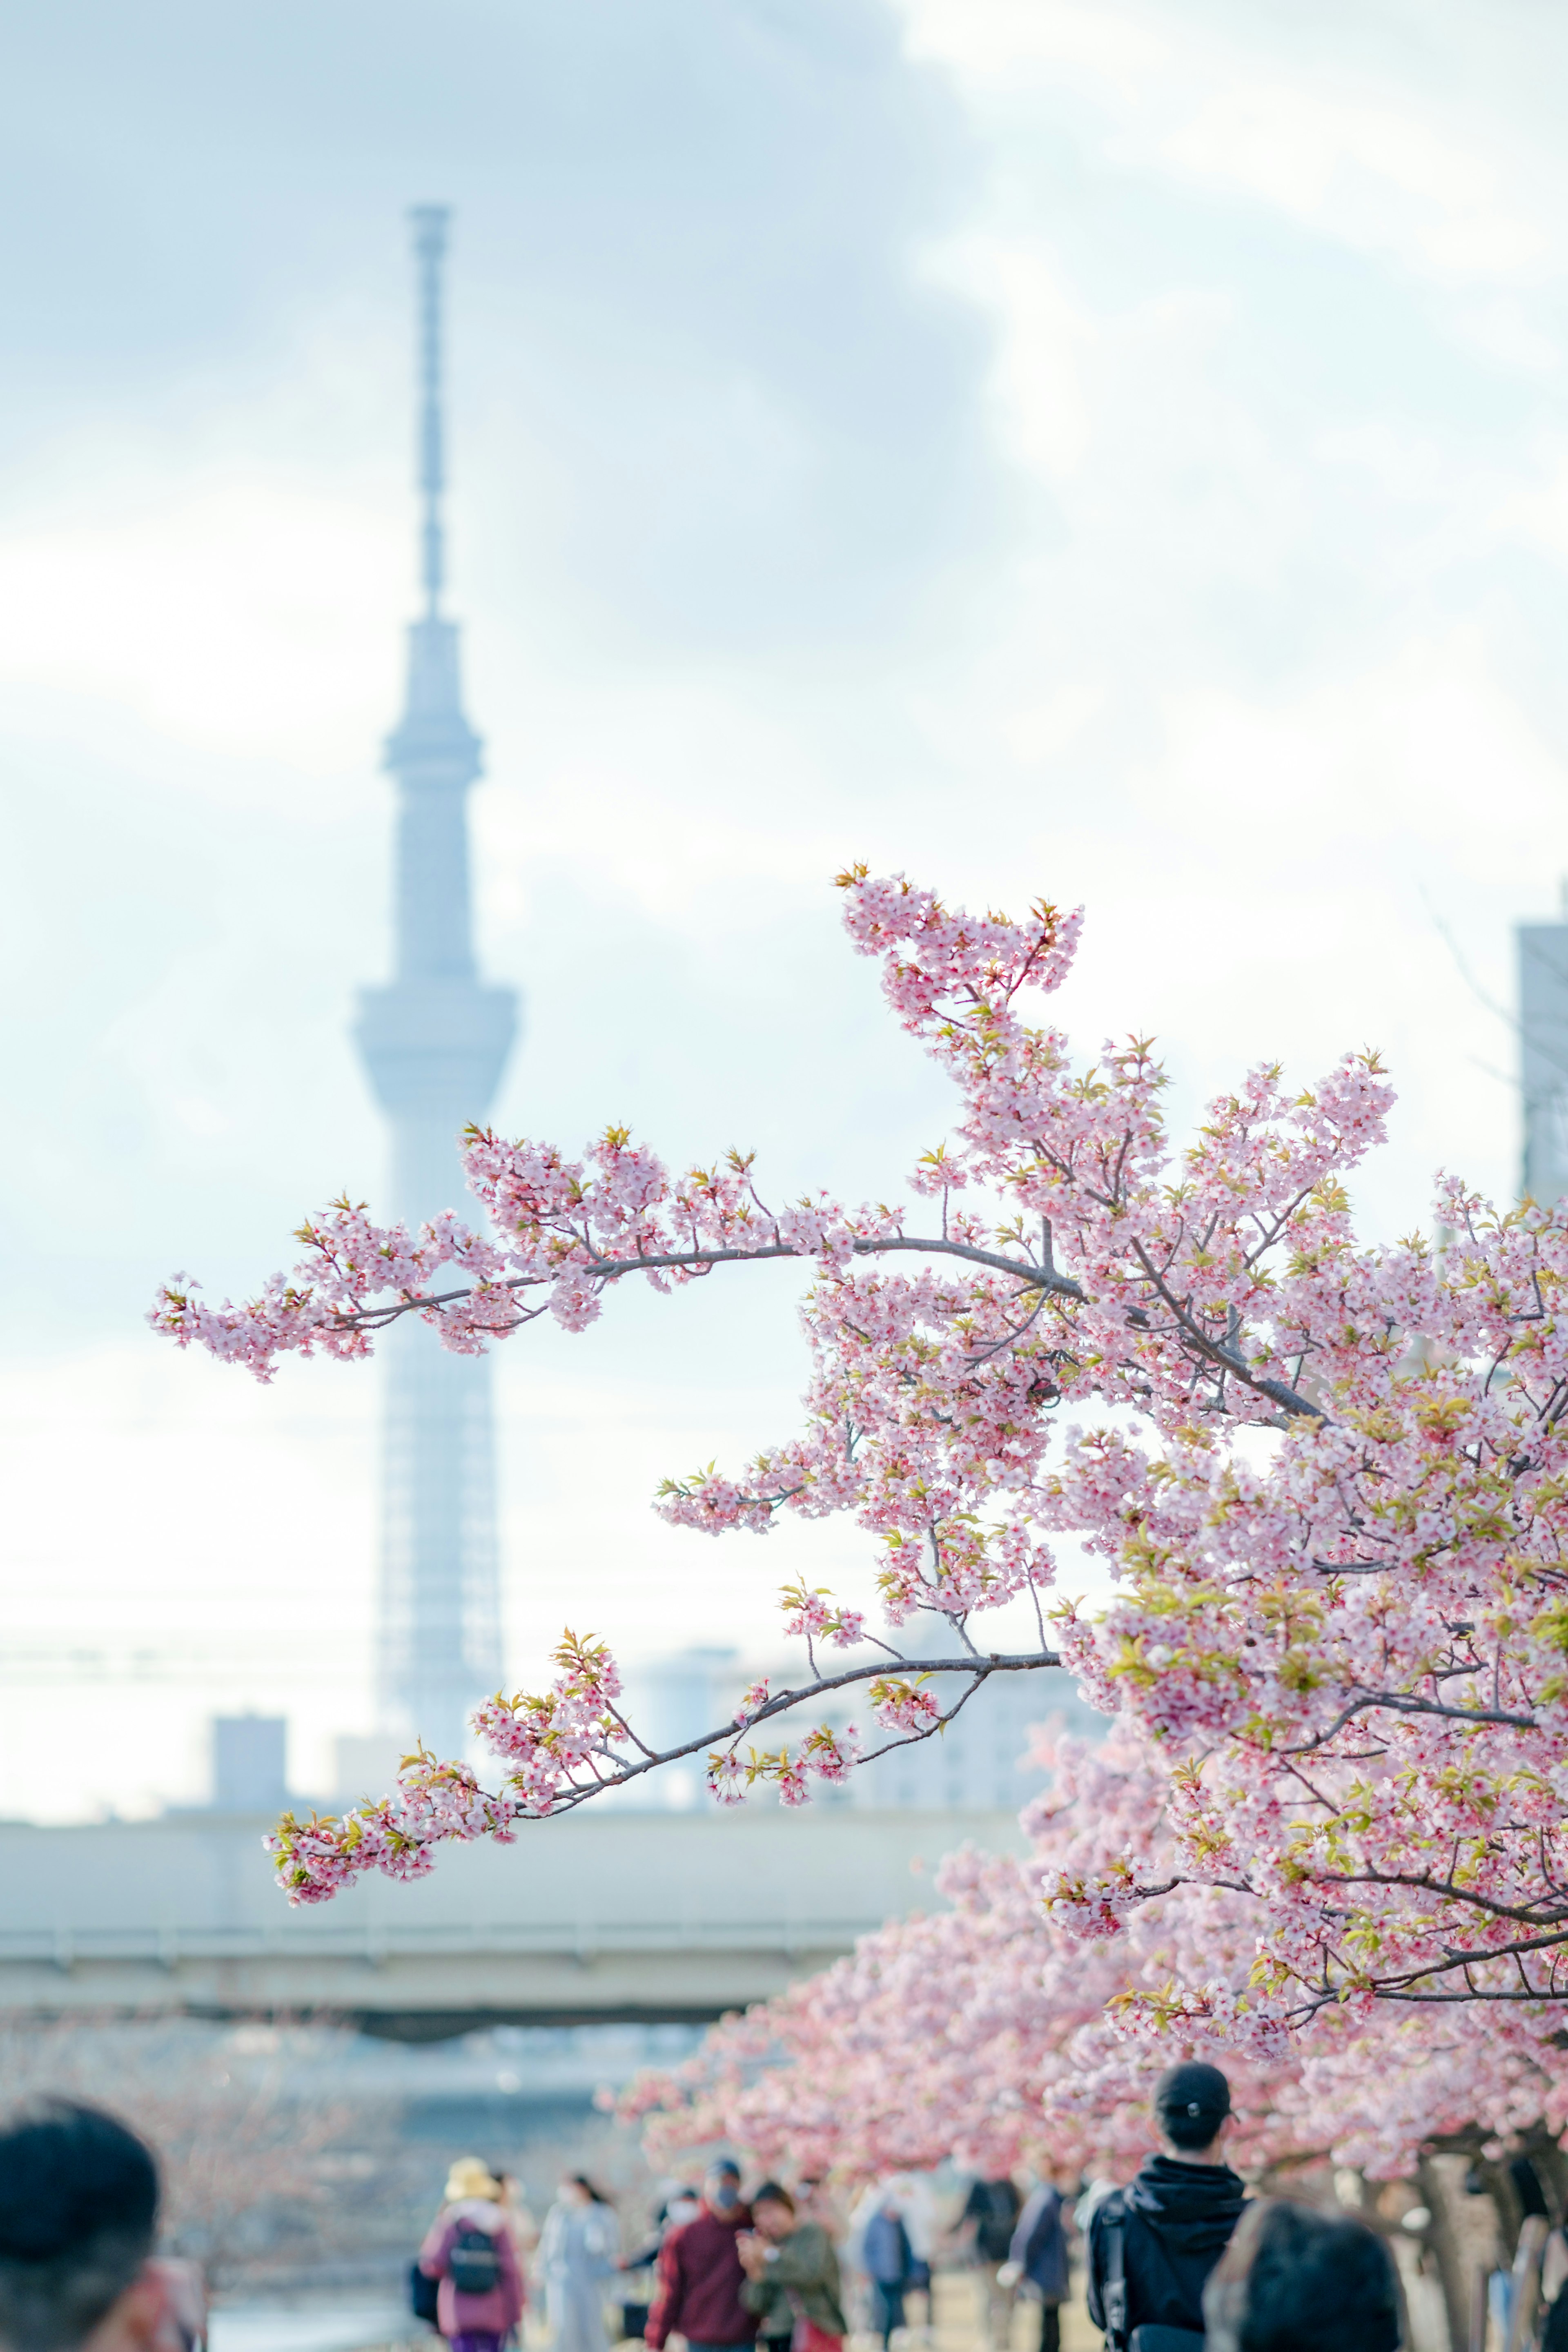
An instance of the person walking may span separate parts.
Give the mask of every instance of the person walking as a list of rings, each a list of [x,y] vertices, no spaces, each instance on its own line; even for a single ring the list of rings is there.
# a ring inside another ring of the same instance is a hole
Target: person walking
[[[1146,2158],[1131,2184],[1103,2198],[1089,2220],[1088,2309],[1092,2322],[1104,2331],[1109,2352],[1202,2352],[1204,2290],[1240,2220],[1245,2192],[1243,2181],[1226,2166],[1222,2147],[1232,2112],[1226,2077],[1213,2065],[1190,2060],[1168,2069],[1156,2084],[1152,2106],[1162,2142],[1161,2152]]]
[[[1005,2352],[1011,2331],[1012,2291],[1003,2285],[1000,2273],[1006,2263],[1023,2201],[1012,2178],[1004,2176],[973,2181],[964,2207],[961,2225],[968,2240],[971,2259],[980,2277],[982,2295],[982,2320],[997,2352]]]
[[[563,2176],[555,2200],[547,2212],[539,2240],[538,2263],[543,2277],[552,2352],[609,2352],[603,2315],[604,2282],[616,2272],[618,2232],[613,2209],[585,2175]]]
[[[668,2234],[658,2254],[656,2295],[644,2335],[649,2352],[660,2352],[669,2336],[679,2331],[693,2352],[748,2352],[756,2336],[757,2321],[742,2298],[745,2279],[737,2243],[741,2232],[751,2228],[752,2213],[740,2196],[740,2169],[731,2159],[720,2159],[705,2174],[700,2209],[696,2218]]]
[[[890,2183],[878,2197],[859,2232],[859,2263],[870,2285],[872,2332],[880,2336],[885,2352],[889,2352],[893,2333],[906,2326],[905,2297],[919,2278],[916,2259],[896,2189]]]
[[[766,2182],[754,2192],[752,2202],[754,2229],[742,2233],[736,2244],[745,2275],[742,2300],[759,2320],[759,2343],[775,2352],[840,2352],[847,2331],[838,2263],[831,2239],[820,2222],[800,2217],[789,2191],[775,2182]]]
[[[521,2319],[526,2299],[522,2273],[507,2223],[502,2183],[477,2158],[465,2158],[453,2164],[446,2184],[444,2203],[421,2248],[416,2265],[426,2277],[437,2281],[436,2324],[455,2352],[497,2352]]]
[[[667,2237],[675,2230],[696,2217],[700,2210],[700,2195],[697,2189],[678,2185],[656,2210],[651,2237],[618,2261],[617,2269],[623,2275],[650,2271]],[[620,2308],[623,2338],[634,2339],[644,2336],[651,2306],[646,2297],[622,2302]]]
[[[1063,2197],[1048,2173],[1026,2196],[999,2280],[1009,2288],[1020,2287],[1026,2298],[1037,2304],[1040,2310],[1038,2352],[1060,2352],[1059,2311],[1068,2294],[1068,2262]]]
[[[701,2209],[700,2192],[695,2189],[677,2186],[663,2201],[654,2213],[651,2237],[619,2262],[618,2267],[622,2272],[632,2273],[653,2265],[666,2239],[673,2231],[697,2217]]]

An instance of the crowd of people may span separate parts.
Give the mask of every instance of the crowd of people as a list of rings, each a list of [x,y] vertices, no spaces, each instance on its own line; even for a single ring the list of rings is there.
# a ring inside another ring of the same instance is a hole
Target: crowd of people
[[[864,2322],[885,2348],[908,2323],[910,2298],[929,2297],[941,2221],[929,2183],[909,2176],[875,2187],[841,2216],[826,2181],[764,2179],[745,2193],[740,2166],[726,2157],[664,2201],[651,2240],[623,2253],[616,2213],[586,2176],[568,2175],[537,2231],[512,2180],[477,2158],[452,2165],[441,2205],[412,2267],[413,2306],[454,2352],[501,2352],[518,2341],[531,2278],[542,2286],[551,2352],[609,2352],[605,2314],[616,2284],[652,2271],[649,2300],[623,2305],[625,2329],[657,2352],[841,2352],[850,2327],[845,2271],[864,2283]],[[1038,2311],[1037,2352],[1057,2352],[1074,2255],[1084,2262],[1088,2313],[1114,2352],[1394,2352],[1402,2336],[1395,2269],[1381,2239],[1357,2219],[1296,2202],[1254,2196],[1225,2160],[1230,2088],[1217,2069],[1189,2061],[1162,2077],[1153,2107],[1160,2144],[1129,2184],[977,2180],[943,2251],[976,2274],[983,2336],[1006,2352],[1020,2296]],[[154,2157],[129,2127],[92,2107],[57,2099],[26,2106],[0,2128],[0,2348],[24,2352],[198,2352],[206,2326],[201,2280],[192,2266],[158,2258],[159,2180]]]

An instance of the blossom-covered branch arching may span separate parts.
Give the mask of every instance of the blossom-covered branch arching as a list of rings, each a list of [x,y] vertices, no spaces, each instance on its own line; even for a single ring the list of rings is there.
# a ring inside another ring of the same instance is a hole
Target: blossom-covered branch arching
[[[1078,1068],[1059,1031],[1023,1017],[1029,992],[1053,990],[1069,964],[1079,919],[1041,904],[1024,924],[952,912],[930,893],[856,871],[842,877],[852,940],[880,961],[889,1002],[956,1086],[954,1140],[926,1156],[910,1181],[923,1213],[813,1199],[773,1209],[745,1157],[677,1177],[617,1129],[576,1162],[547,1146],[471,1135],[466,1166],[493,1233],[443,1217],[414,1235],[344,1205],[305,1228],[306,1260],[247,1307],[209,1309],[190,1285],[170,1285],[154,1318],[170,1334],[267,1373],[281,1349],[363,1355],[387,1318],[419,1314],[455,1349],[476,1349],[545,1312],[580,1331],[630,1275],[667,1290],[763,1257],[809,1257],[817,1272],[805,1311],[815,1358],[804,1432],[735,1476],[670,1481],[659,1507],[675,1522],[716,1531],[847,1510],[877,1539],[889,1633],[927,1612],[951,1628],[952,1662],[985,1669],[977,1613],[1053,1580],[1052,1537],[1070,1533],[1111,1562],[1121,1595],[1096,1624],[1060,1609],[1032,1663],[1065,1659],[1102,1706],[1129,1710],[1170,1759],[1177,1832],[1172,1878],[1151,1884],[1131,1862],[1049,1891],[1065,1919],[1101,1935],[1170,1883],[1236,1886],[1259,1898],[1258,2003],[1294,2014],[1344,1999],[1497,2002],[1556,1998],[1568,1927],[1568,1875],[1558,1827],[1568,1786],[1567,1327],[1568,1228],[1555,1209],[1497,1213],[1450,1180],[1437,1196],[1448,1244],[1358,1245],[1345,1181],[1381,1132],[1390,1092],[1374,1055],[1354,1055],[1304,1093],[1265,1066],[1218,1103],[1184,1151],[1166,1137],[1153,1050],[1138,1039]],[[284,1836],[285,1876],[307,1898],[363,1865],[418,1869],[438,1834],[508,1834],[516,1820],[606,1784],[638,1750],[616,1706],[608,1654],[578,1643],[553,1693],[483,1711],[510,1773],[494,1796],[437,1759],[416,1760],[392,1806]],[[936,1710],[928,1686],[891,1656],[876,1702],[890,1732],[914,1737]],[[762,1775],[803,1793],[810,1744],[746,1759],[730,1739],[712,1766],[719,1785]],[[851,1644],[866,1626],[822,1594],[791,1595],[795,1631]],[[830,1778],[851,1765],[838,1733],[809,1735]],[[814,1668],[791,1706],[820,1694]]]

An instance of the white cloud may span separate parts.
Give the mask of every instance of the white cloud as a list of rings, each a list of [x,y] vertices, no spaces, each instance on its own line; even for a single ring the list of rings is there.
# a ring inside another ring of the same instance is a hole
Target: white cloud
[[[193,479],[182,470],[136,495],[122,477],[112,510],[89,521],[60,519],[10,533],[0,546],[0,684],[122,707],[173,742],[225,758],[292,760],[318,772],[362,754],[370,696],[353,693],[355,680],[381,681],[408,560],[407,535],[382,506],[342,499],[326,482],[226,472]]]
[[[1561,266],[1562,252],[1545,223],[1561,215],[1563,168],[1548,146],[1536,147],[1424,69],[1421,45],[1404,38],[1397,10],[1363,11],[1363,40],[1343,39],[1330,26],[1286,27],[1275,11],[1173,5],[1163,0],[900,0],[912,52],[952,71],[994,131],[1039,140],[1043,116],[1057,129],[1068,111],[1092,112],[1106,155],[1123,168],[1253,200],[1321,235],[1447,284],[1534,282]]]

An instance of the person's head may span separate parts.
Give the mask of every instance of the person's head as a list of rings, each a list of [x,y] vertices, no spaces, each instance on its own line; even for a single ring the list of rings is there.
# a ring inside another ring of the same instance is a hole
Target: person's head
[[[765,2181],[755,2190],[751,2200],[754,2225],[759,2233],[776,2243],[792,2234],[796,2223],[795,2200],[788,2189],[777,2182]]]
[[[1262,2200],[1248,2207],[1205,2291],[1204,2308],[1209,2352],[1394,2352],[1400,2339],[1399,2305],[1393,2263],[1381,2240],[1359,2220],[1279,2200]]]
[[[165,2285],[149,2265],[158,2220],[159,2181],[153,2157],[136,2135],[100,2110],[65,2100],[46,2099],[26,2105],[0,2126],[0,2344],[21,2352],[67,2352],[92,2336],[109,2352],[167,2341],[168,2301]]]
[[[1230,2089],[1226,2075],[1215,2067],[1201,2061],[1185,2061],[1166,2070],[1156,2084],[1152,2105],[1159,2131],[1169,2153],[1180,2160],[1218,2160],[1219,2144],[1227,2127],[1231,2111]]]
[[[563,2177],[559,2186],[559,2192],[563,2201],[584,2207],[603,2204],[608,2201],[587,2176],[579,2173]]]
[[[703,2198],[710,2208],[720,2213],[731,2213],[740,2202],[740,2168],[731,2159],[721,2158],[710,2165],[704,2177]]]
[[[502,2185],[484,2161],[474,2156],[458,2158],[450,2168],[444,2189],[445,2201],[448,2203],[480,2201],[500,2202],[503,2196]]]

